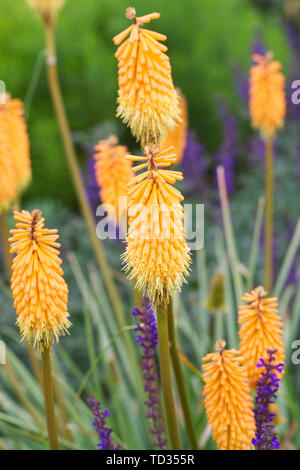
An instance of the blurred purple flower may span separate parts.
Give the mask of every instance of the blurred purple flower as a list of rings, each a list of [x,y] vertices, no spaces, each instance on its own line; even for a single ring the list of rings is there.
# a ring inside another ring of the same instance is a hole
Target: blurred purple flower
[[[221,144],[218,152],[216,156],[216,160],[218,165],[223,165],[224,169],[227,189],[229,195],[233,193],[234,189],[234,168],[236,156],[237,148],[237,137],[236,120],[229,111],[228,107],[226,103],[223,99],[219,99],[219,112],[222,122],[222,126],[223,140]]]
[[[261,30],[256,30],[254,34],[254,39],[252,43],[252,54],[254,54],[265,55],[267,51],[266,47],[264,43],[263,36]]]
[[[188,130],[186,145],[184,154],[182,162],[182,170],[183,168],[185,182],[187,183],[187,189],[191,195],[199,195],[204,186],[204,182],[206,174],[206,171],[204,157],[204,147],[200,143],[197,138],[195,131],[191,130]]]
[[[107,409],[101,412],[101,402],[97,401],[93,395],[86,401],[91,408],[93,413],[94,418],[93,425],[98,433],[100,441],[98,445],[100,450],[121,450],[121,445],[114,446],[112,439],[112,429],[107,427],[106,420],[110,415]]]
[[[141,303],[142,309],[135,308],[132,313],[133,316],[137,317],[136,338],[137,343],[142,347],[142,366],[144,385],[144,390],[148,397],[144,403],[147,408],[147,419],[152,421],[153,425],[149,431],[154,436],[153,446],[161,450],[165,450],[167,442],[164,436],[164,427],[162,419],[157,366],[155,358],[155,351],[158,341],[158,337],[156,321],[152,307],[149,298],[145,296]]]
[[[259,368],[264,368],[265,370],[261,372],[261,375],[256,385],[255,409],[254,411],[256,423],[256,438],[251,441],[257,450],[277,450],[280,446],[278,439],[274,432],[275,426],[273,422],[276,415],[270,411],[270,404],[275,402],[280,383],[280,379],[277,374],[282,372],[284,365],[283,363],[278,364],[274,364],[276,357],[276,350],[267,350],[268,358],[265,360],[261,358],[256,366]]]

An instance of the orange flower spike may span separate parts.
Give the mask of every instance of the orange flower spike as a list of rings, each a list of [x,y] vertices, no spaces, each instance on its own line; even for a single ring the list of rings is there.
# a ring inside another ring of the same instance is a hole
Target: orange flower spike
[[[244,362],[249,378],[250,385],[253,389],[260,375],[260,369],[256,367],[260,358],[266,359],[268,349],[277,350],[276,357],[276,361],[282,363],[285,356],[283,342],[282,320],[278,315],[278,298],[264,298],[266,295],[264,288],[260,286],[243,296],[242,300],[248,304],[239,306],[238,323],[242,325],[239,331],[240,340],[240,351],[244,358]]]
[[[255,421],[253,411],[253,406],[248,384],[246,370],[243,365],[240,353],[236,349],[224,350],[226,345],[225,341],[217,341],[216,348],[218,352],[207,354],[202,361],[206,363],[202,366],[204,373],[202,376],[205,383],[203,392],[205,397],[204,401],[208,423],[211,425],[213,438],[216,442],[217,446],[219,450],[247,450],[251,449],[251,440],[254,436],[255,430]]]
[[[269,52],[264,56],[257,54],[252,55],[255,63],[251,68],[249,81],[250,87],[249,91],[250,95],[249,106],[253,127],[260,129],[264,138],[273,137],[276,130],[284,125],[284,120],[286,112],[286,102],[284,88],[285,80],[284,76],[281,72],[281,62],[272,60],[272,53]]]
[[[12,153],[12,149],[10,144],[9,135],[9,123],[7,117],[7,112],[3,110],[5,105],[0,104],[0,109],[0,211],[8,209],[12,202],[16,199],[17,195],[17,177],[11,153]]]
[[[24,117],[24,110],[23,103],[17,99],[11,99],[8,97],[5,105],[1,105],[1,112],[6,113],[6,117],[8,122],[8,135],[10,147],[10,153],[14,168],[16,173],[18,189],[21,191],[27,187],[31,179],[31,172],[30,149],[29,139],[27,131],[27,126]]]
[[[16,228],[9,232],[13,235],[9,240],[11,247],[11,253],[16,253],[12,266],[11,288],[17,315],[17,322],[23,339],[42,349],[51,345],[53,339],[58,340],[60,335],[65,334],[71,325],[67,309],[68,293],[68,288],[63,278],[59,248],[60,244],[56,242],[58,238],[57,229],[44,229],[44,219],[38,209],[30,213],[24,210],[20,212],[15,211]]]
[[[144,148],[145,157],[130,156],[126,157],[132,161],[139,161],[139,165],[132,169],[135,171],[148,169],[137,176],[130,182],[128,195],[129,199],[129,229],[127,237],[127,248],[124,257],[126,270],[130,271],[130,279],[136,280],[136,287],[142,291],[147,293],[154,303],[168,302],[169,296],[181,288],[189,269],[190,255],[185,239],[183,223],[184,214],[181,202],[184,198],[179,191],[173,188],[172,184],[183,177],[181,172],[161,169],[174,163],[176,156],[172,148],[159,153],[155,146],[150,144]]]
[[[140,17],[136,17],[135,8],[127,8],[126,13],[127,18],[133,20],[134,24],[113,38],[114,43],[119,46],[115,55],[118,61],[118,72],[119,90],[117,115],[130,127],[133,134],[141,141],[143,146],[151,142],[158,143],[167,130],[174,128],[180,118],[177,93],[172,80],[170,62],[166,53],[167,47],[159,42],[167,40],[166,36],[159,33],[142,28],[144,24],[160,17],[160,13],[154,13]]]
[[[97,152],[94,156],[95,161],[95,174],[96,180],[101,189],[99,194],[103,204],[110,218],[116,222],[122,221],[126,214],[126,204],[122,204],[125,202],[122,198],[126,198],[128,191],[128,184],[134,176],[132,169],[132,162],[125,157],[129,155],[126,146],[117,145],[118,141],[117,137],[113,136],[106,140],[101,140],[95,148]]]
[[[179,89],[177,91],[179,99],[178,102],[180,110],[180,120],[177,125],[173,130],[169,131],[163,140],[160,145],[160,149],[163,150],[173,146],[175,150],[176,156],[176,162],[177,164],[181,162],[183,157],[186,145],[187,134],[188,124],[188,112],[186,99]]]

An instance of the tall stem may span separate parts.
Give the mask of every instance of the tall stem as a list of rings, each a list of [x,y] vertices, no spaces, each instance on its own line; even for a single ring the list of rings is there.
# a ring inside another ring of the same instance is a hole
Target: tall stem
[[[265,287],[267,292],[271,293],[273,281],[273,140],[271,137],[267,137],[265,141],[266,148],[265,165],[265,189],[266,209],[265,216]]]
[[[11,271],[12,257],[10,252],[8,239],[9,237],[8,227],[7,223],[6,212],[3,210],[1,213],[1,225],[2,241],[5,264],[9,281],[11,276]]]
[[[172,386],[171,366],[169,344],[168,321],[168,315],[166,307],[161,305],[157,310],[158,334],[159,357],[161,381],[165,407],[168,429],[172,449],[177,450],[181,449],[180,438],[176,412],[174,394]]]
[[[47,67],[49,87],[54,107],[56,114],[67,161],[82,213],[86,223],[93,248],[107,291],[108,295],[116,316],[120,328],[124,328],[126,324],[122,303],[117,289],[113,280],[111,270],[106,259],[101,241],[97,236],[95,227],[95,223],[89,203],[86,196],[85,190],[76,155],[64,106],[58,75],[56,61],[56,52],[54,30],[53,23],[45,25],[45,37],[47,52]],[[128,332],[124,329],[123,333],[128,351],[134,361],[134,350],[132,342]]]
[[[55,413],[54,406],[53,383],[52,371],[51,364],[51,347],[45,347],[41,353],[42,359],[43,383],[44,400],[48,434],[49,443],[52,450],[59,450],[57,434]]]
[[[171,358],[176,381],[181,403],[188,436],[192,449],[195,450],[199,447],[198,446],[195,429],[190,406],[186,389],[185,384],[184,375],[182,365],[180,360],[176,343],[175,328],[174,316],[173,309],[173,304],[172,299],[168,306],[168,325],[170,346]]]

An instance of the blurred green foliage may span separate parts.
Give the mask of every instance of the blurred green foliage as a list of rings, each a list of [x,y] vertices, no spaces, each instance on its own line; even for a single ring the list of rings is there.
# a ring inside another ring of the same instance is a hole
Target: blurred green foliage
[[[261,30],[269,48],[274,50],[276,57],[286,63],[287,49],[280,26],[280,21],[274,16],[261,16],[250,2],[235,0],[179,0],[149,1],[135,0],[134,5],[139,16],[155,10],[161,12],[161,19],[151,22],[151,27],[168,35],[168,44],[175,84],[181,88],[186,95],[189,103],[190,126],[196,129],[200,140],[212,151],[216,150],[221,137],[214,99],[215,94],[223,94],[234,108],[237,104],[233,82],[232,65],[238,62],[246,71],[250,63],[251,45],[256,29]],[[0,55],[1,71],[0,76],[13,96],[23,99],[27,96],[28,123],[32,147],[33,182],[26,195],[30,197],[52,196],[72,207],[76,204],[47,87],[46,73],[43,64],[43,31],[39,19],[27,6],[25,0],[3,0],[0,4]],[[114,56],[115,48],[111,38],[129,24],[124,15],[125,8],[129,5],[128,0],[68,0],[58,19],[57,32],[59,70],[68,116],[73,131],[87,131],[103,120],[115,120],[117,85],[117,65]],[[128,132],[123,125],[118,124],[122,130],[124,142],[134,144]],[[34,84],[35,79],[37,84],[28,92],[30,83]],[[85,156],[81,153],[80,158],[82,164]]]

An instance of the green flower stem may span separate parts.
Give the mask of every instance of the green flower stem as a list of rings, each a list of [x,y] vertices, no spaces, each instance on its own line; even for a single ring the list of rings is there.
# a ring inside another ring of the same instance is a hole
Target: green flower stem
[[[8,277],[9,281],[11,276],[11,271],[12,257],[10,251],[9,244],[8,240],[9,236],[7,221],[6,212],[2,209],[1,216],[1,229],[2,237],[3,251],[5,260],[5,264],[7,272]]]
[[[157,309],[158,335],[159,358],[160,368],[160,373],[163,395],[170,442],[173,450],[177,450],[181,449],[180,437],[176,413],[174,394],[172,384],[171,367],[169,343],[168,322],[168,315],[167,308],[161,304]]]
[[[121,300],[117,289],[113,280],[112,273],[105,256],[104,250],[100,239],[97,237],[93,215],[88,201],[86,196],[81,174],[71,136],[69,125],[66,114],[59,82],[56,60],[56,52],[54,31],[54,27],[51,22],[50,24],[45,24],[45,37],[47,52],[47,67],[49,87],[65,151],[65,153],[81,210],[84,217],[97,262],[99,266],[108,295],[116,316],[120,329],[126,326],[125,316]],[[125,342],[130,355],[133,361],[135,354],[132,341],[127,331],[124,328],[123,333]]]
[[[54,405],[53,382],[51,362],[51,346],[44,348],[41,353],[42,361],[43,382],[43,386],[45,409],[46,419],[47,423],[48,437],[51,450],[58,450],[59,448],[58,443],[55,414]]]
[[[184,375],[182,365],[180,360],[176,343],[175,328],[174,316],[173,309],[173,303],[171,299],[168,306],[168,325],[170,346],[171,358],[176,381],[182,407],[186,428],[187,433],[192,449],[195,450],[199,447],[198,446],[195,429],[190,406],[186,389]]]
[[[272,289],[273,279],[273,210],[274,212],[273,205],[273,141],[272,137],[267,137],[265,140],[266,149],[265,164],[265,198],[266,202],[265,219],[265,287],[266,291],[270,294]]]

